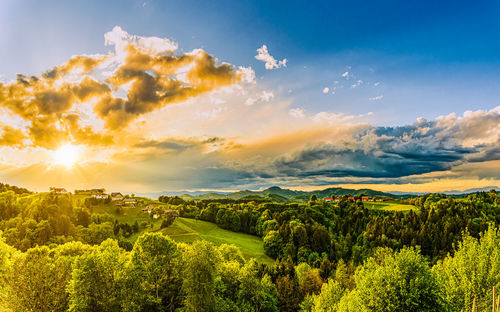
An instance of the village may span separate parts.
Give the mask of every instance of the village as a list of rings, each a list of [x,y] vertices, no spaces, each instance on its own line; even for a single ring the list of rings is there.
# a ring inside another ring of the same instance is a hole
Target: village
[[[366,196],[362,196],[358,199],[364,202],[379,202],[390,201],[394,199],[391,197],[374,197]],[[345,196],[336,196],[332,197],[326,197],[322,199],[326,202],[339,202]],[[356,201],[357,199],[356,197],[352,196],[348,196],[347,199],[350,200]]]
[[[145,205],[142,201],[138,200],[134,195],[124,195],[119,192],[113,192],[109,194],[106,193],[105,189],[101,188],[100,189],[78,190],[73,191],[75,195],[86,195],[96,200],[111,202],[115,207],[137,207],[144,206],[141,210],[142,213],[151,215],[149,216],[154,219],[165,217],[169,219],[174,219],[178,217],[177,211],[170,209],[166,209],[164,205],[156,204],[149,204]],[[50,187],[49,190],[51,194],[59,195],[68,194],[72,194],[64,188],[56,187]]]

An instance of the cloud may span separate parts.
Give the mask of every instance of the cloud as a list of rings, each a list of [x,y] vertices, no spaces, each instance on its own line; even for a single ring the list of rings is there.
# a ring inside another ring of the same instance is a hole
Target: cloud
[[[255,97],[251,97],[246,100],[245,104],[250,106],[253,105],[258,102],[267,102],[271,101],[274,97],[274,93],[270,91],[263,91]]]
[[[342,73],[341,77],[342,75],[342,77],[347,79],[349,77],[349,73],[347,70],[346,72]]]
[[[255,83],[255,74],[251,68],[240,67],[236,69],[233,65],[226,63],[219,63],[215,57],[200,49],[185,53],[174,54],[178,48],[178,43],[165,38],[136,36],[129,34],[116,25],[113,30],[105,34],[105,44],[114,46],[114,53],[106,55],[75,55],[62,65],[55,67],[39,76],[18,75],[16,81],[7,83],[0,83],[0,108],[25,120],[29,125],[26,130],[20,130],[28,139],[28,145],[50,149],[54,149],[67,142],[94,145],[110,145],[113,140],[113,132],[125,128],[138,117],[160,109],[167,105],[184,102],[219,89],[245,83]],[[99,74],[106,71],[105,79],[99,79]],[[97,129],[101,121],[105,129]],[[263,100],[268,100],[269,95],[264,95]],[[91,113],[80,114],[82,110]]]
[[[257,60],[265,62],[265,67],[268,71],[269,70],[275,69],[288,66],[287,65],[287,60],[286,58],[282,60],[278,61],[272,56],[269,54],[268,49],[266,45],[261,46],[263,47],[257,49],[258,54],[255,57]]]
[[[352,83],[351,88],[356,88],[360,86],[363,82],[362,80],[358,80],[353,84]]]
[[[370,101],[377,101],[383,99],[384,96],[383,95],[379,95],[374,97],[369,98]]]
[[[304,118],[305,116],[304,112],[305,112],[303,108],[293,108],[289,110],[289,115],[294,117],[297,118]]]
[[[325,94],[327,94],[328,93],[330,89],[327,87],[326,87],[321,91]]]
[[[0,146],[4,146],[17,147],[19,148],[24,146],[23,142],[26,138],[26,136],[20,129],[16,129],[12,127],[8,126],[4,126],[1,128],[0,139]]]

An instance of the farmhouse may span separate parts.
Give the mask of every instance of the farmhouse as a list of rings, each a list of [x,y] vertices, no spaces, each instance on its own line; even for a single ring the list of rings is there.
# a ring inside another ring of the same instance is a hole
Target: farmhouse
[[[151,213],[154,207],[155,209],[155,206],[153,205],[149,205],[147,206],[141,210],[144,213]]]
[[[111,196],[109,194],[99,193],[93,193],[92,196],[93,198],[98,199],[107,199]]]
[[[115,193],[111,193],[111,199],[114,201],[118,200],[122,200],[124,196],[121,193],[117,192],[113,192]]]
[[[123,202],[126,205],[131,206],[135,206],[137,204],[137,200],[134,198],[126,198],[128,199],[124,199]]]
[[[161,214],[164,216],[169,216],[175,219],[176,217],[177,219],[178,215],[177,211],[171,209],[167,209]]]
[[[331,197],[325,197],[324,200],[326,202],[333,202],[333,198]]]
[[[68,193],[66,189],[64,188],[62,188],[50,187],[50,192],[54,194],[64,194]]]

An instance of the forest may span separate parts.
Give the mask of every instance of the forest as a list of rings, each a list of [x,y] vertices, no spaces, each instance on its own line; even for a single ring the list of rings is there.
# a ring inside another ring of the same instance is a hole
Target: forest
[[[472,311],[474,304],[477,311],[492,311],[493,288],[500,286],[500,196],[495,191],[481,192],[458,198],[441,194],[428,194],[401,201],[417,208],[406,211],[389,211],[367,208],[360,199],[361,194],[351,199],[346,194],[338,203],[327,202],[313,195],[308,202],[294,203],[234,199],[186,200],[179,197],[161,196],[157,202],[178,213],[180,217],[211,222],[224,229],[261,237],[265,253],[276,261],[270,265],[244,256],[236,246],[200,240],[189,243],[179,242],[146,224],[133,223],[119,217],[123,212],[112,208],[105,214],[97,207],[107,207],[108,203],[75,199],[76,195],[69,194],[33,193],[25,189],[2,184],[0,190],[0,311],[315,311]],[[163,227],[172,226],[173,219],[161,221]]]

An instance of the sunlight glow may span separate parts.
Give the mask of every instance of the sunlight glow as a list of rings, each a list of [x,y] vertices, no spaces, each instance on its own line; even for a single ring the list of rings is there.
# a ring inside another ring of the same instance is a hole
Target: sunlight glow
[[[55,164],[67,166],[65,167],[70,168],[78,161],[80,150],[80,148],[71,144],[66,144],[54,152],[53,153],[53,160]]]

